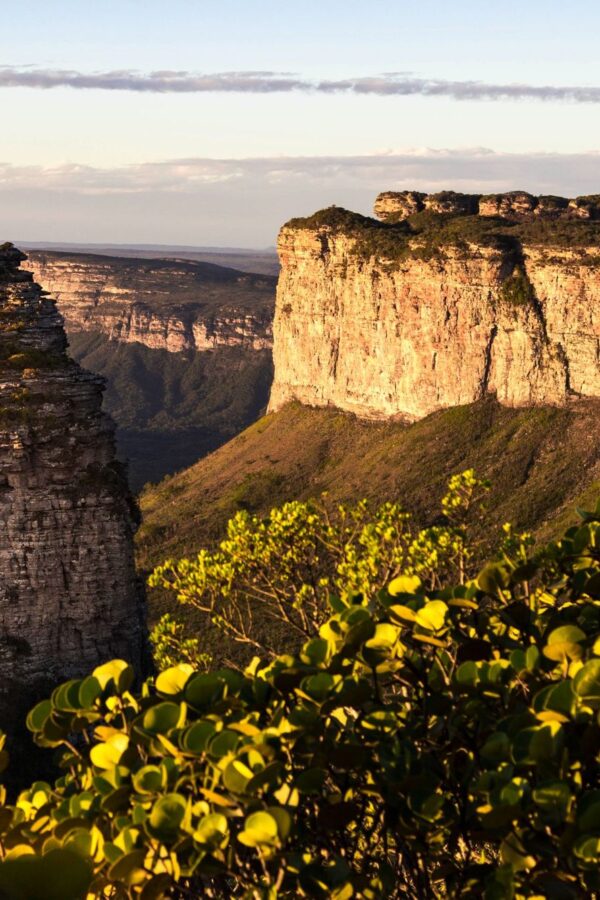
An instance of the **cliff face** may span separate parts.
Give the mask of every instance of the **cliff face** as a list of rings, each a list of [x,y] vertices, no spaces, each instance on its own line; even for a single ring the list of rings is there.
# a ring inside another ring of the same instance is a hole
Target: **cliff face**
[[[116,341],[140,343],[152,349],[163,349],[172,352],[206,351],[221,347],[238,347],[254,350],[270,349],[272,342],[271,327],[274,278],[246,273],[209,264],[180,260],[129,260],[120,258],[36,251],[29,254],[28,267],[35,277],[56,298],[68,332],[99,332]],[[227,291],[227,302],[215,303],[218,289]]]
[[[64,318],[72,356],[86,368],[107,377],[105,407],[116,421],[118,453],[129,461],[130,484],[136,490],[193,463],[252,423],[266,407],[272,376],[271,344],[276,277],[247,273],[224,266],[190,260],[146,259],[68,252],[33,251],[25,264],[56,300]]]
[[[0,672],[0,727],[5,727],[21,714],[18,697],[26,704],[41,684],[85,673],[100,662],[117,656],[131,660],[139,669],[145,648],[143,603],[135,573],[132,548],[135,513],[121,468],[114,457],[114,424],[101,410],[104,380],[81,369],[65,354],[66,340],[61,319],[54,304],[20,265],[26,257],[8,244],[0,248]]]
[[[563,404],[572,397],[600,397],[600,242],[575,246],[538,246],[509,229],[492,233],[491,220],[470,216],[443,221],[437,216],[429,233],[402,221],[397,225],[384,225],[344,211],[330,210],[306,220],[294,220],[281,231],[278,244],[282,267],[278,289],[274,330],[275,378],[269,406],[274,411],[293,399],[312,406],[333,406],[365,417],[418,419],[440,408],[470,403],[493,393],[505,405]]]

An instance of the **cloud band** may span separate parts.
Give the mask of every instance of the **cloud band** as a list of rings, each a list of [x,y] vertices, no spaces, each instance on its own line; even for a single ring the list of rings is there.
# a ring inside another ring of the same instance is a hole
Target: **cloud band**
[[[266,71],[227,72],[210,74],[201,74],[185,71],[156,71],[145,73],[128,70],[87,73],[71,70],[0,66],[0,88],[26,88],[37,89],[70,88],[78,90],[98,90],[161,94],[232,93],[268,94],[306,92],[328,95],[341,94],[393,97],[406,96],[443,97],[460,101],[518,101],[522,100],[595,104],[600,102],[600,87],[568,85],[495,84],[478,81],[455,81],[412,77],[404,74],[392,73],[376,76],[334,80],[316,80],[304,79],[291,74]]]

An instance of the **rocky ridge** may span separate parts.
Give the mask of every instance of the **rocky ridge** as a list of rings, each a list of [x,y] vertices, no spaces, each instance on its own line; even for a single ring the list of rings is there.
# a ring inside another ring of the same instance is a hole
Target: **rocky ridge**
[[[389,191],[380,193],[375,200],[374,215],[383,221],[401,221],[424,210],[443,215],[478,215],[484,217],[499,217],[513,219],[528,219],[532,218],[600,220],[600,195],[583,196],[572,199],[551,195],[537,197],[525,191],[515,191],[488,195],[466,194],[453,191],[446,191],[430,194],[407,190],[399,192]]]
[[[104,380],[80,368],[66,355],[66,339],[61,318],[54,303],[21,266],[26,257],[11,245],[0,246],[0,578],[0,728],[12,724],[37,692],[56,680],[81,675],[99,663],[118,656],[133,661],[139,670],[145,657],[144,601],[135,572],[132,541],[137,516],[122,468],[115,460],[113,422],[101,411]]]
[[[114,340],[126,343],[141,343],[149,348],[177,352],[204,352],[223,347],[238,347],[251,350],[271,349],[272,300],[276,279],[270,276],[255,275],[214,265],[186,260],[148,260],[105,257],[98,255],[36,251],[29,253],[28,266],[34,276],[56,299],[68,332],[99,332]],[[217,287],[228,292],[227,304],[214,302]]]
[[[408,191],[401,199],[411,211],[421,203],[419,212],[384,223],[335,208],[287,224],[280,232],[278,246],[282,267],[278,288],[274,329],[274,380],[269,407],[272,412],[293,399],[312,406],[333,406],[364,417],[418,419],[440,409],[474,402],[491,394],[507,406],[564,404],[579,397],[600,397],[600,223],[582,221],[576,213],[553,232],[541,216],[535,217],[535,204],[526,214],[520,191],[493,201],[504,217],[484,215],[466,212],[462,196],[446,192],[434,209],[423,195]],[[384,214],[382,197],[389,201],[390,193],[378,197],[379,215]]]

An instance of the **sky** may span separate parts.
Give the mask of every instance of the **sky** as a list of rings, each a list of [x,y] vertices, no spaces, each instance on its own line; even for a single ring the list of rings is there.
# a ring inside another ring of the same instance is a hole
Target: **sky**
[[[595,0],[502,0],[419,0],[302,0],[106,0],[94,4],[73,0],[22,0],[11,8],[11,26],[0,33],[0,240],[266,247],[273,245],[283,221],[335,203],[368,214],[378,191],[409,189],[484,192],[517,189],[570,196],[600,192],[600,4]]]

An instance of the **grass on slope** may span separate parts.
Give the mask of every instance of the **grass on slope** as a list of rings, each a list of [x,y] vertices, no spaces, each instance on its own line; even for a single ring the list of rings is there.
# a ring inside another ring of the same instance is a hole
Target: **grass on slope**
[[[291,499],[304,499],[328,491],[334,499],[351,500],[365,496],[376,502],[398,498],[422,525],[432,522],[449,476],[470,466],[493,482],[483,527],[497,531],[505,520],[547,536],[574,516],[573,506],[578,503],[590,502],[600,490],[600,401],[580,401],[567,408],[507,409],[490,400],[441,411],[413,424],[366,422],[332,409],[313,409],[292,404],[259,420],[234,439],[186,471],[147,489],[141,496],[143,523],[138,536],[139,564],[145,571],[168,557],[190,555],[221,537],[227,519],[241,507],[264,515],[273,506]]]
[[[506,409],[491,400],[439,412],[411,425],[366,422],[332,409],[312,409],[293,404],[252,424],[247,430],[188,470],[146,489],[141,498],[143,521],[138,537],[138,562],[145,572],[166,558],[191,555],[222,537],[226,520],[240,508],[265,515],[273,507],[291,499],[304,499],[329,491],[331,499],[352,501],[365,496],[374,501],[400,500],[421,525],[434,523],[449,476],[471,466],[493,482],[480,534],[482,552],[495,543],[505,520],[549,538],[576,519],[575,505],[593,506],[600,491],[600,401],[580,402],[569,408]],[[151,623],[165,612],[172,612],[187,625],[190,634],[201,635],[201,648],[219,660],[247,661],[248,649],[234,643],[191,607],[179,607],[173,594],[153,589],[148,596]]]

